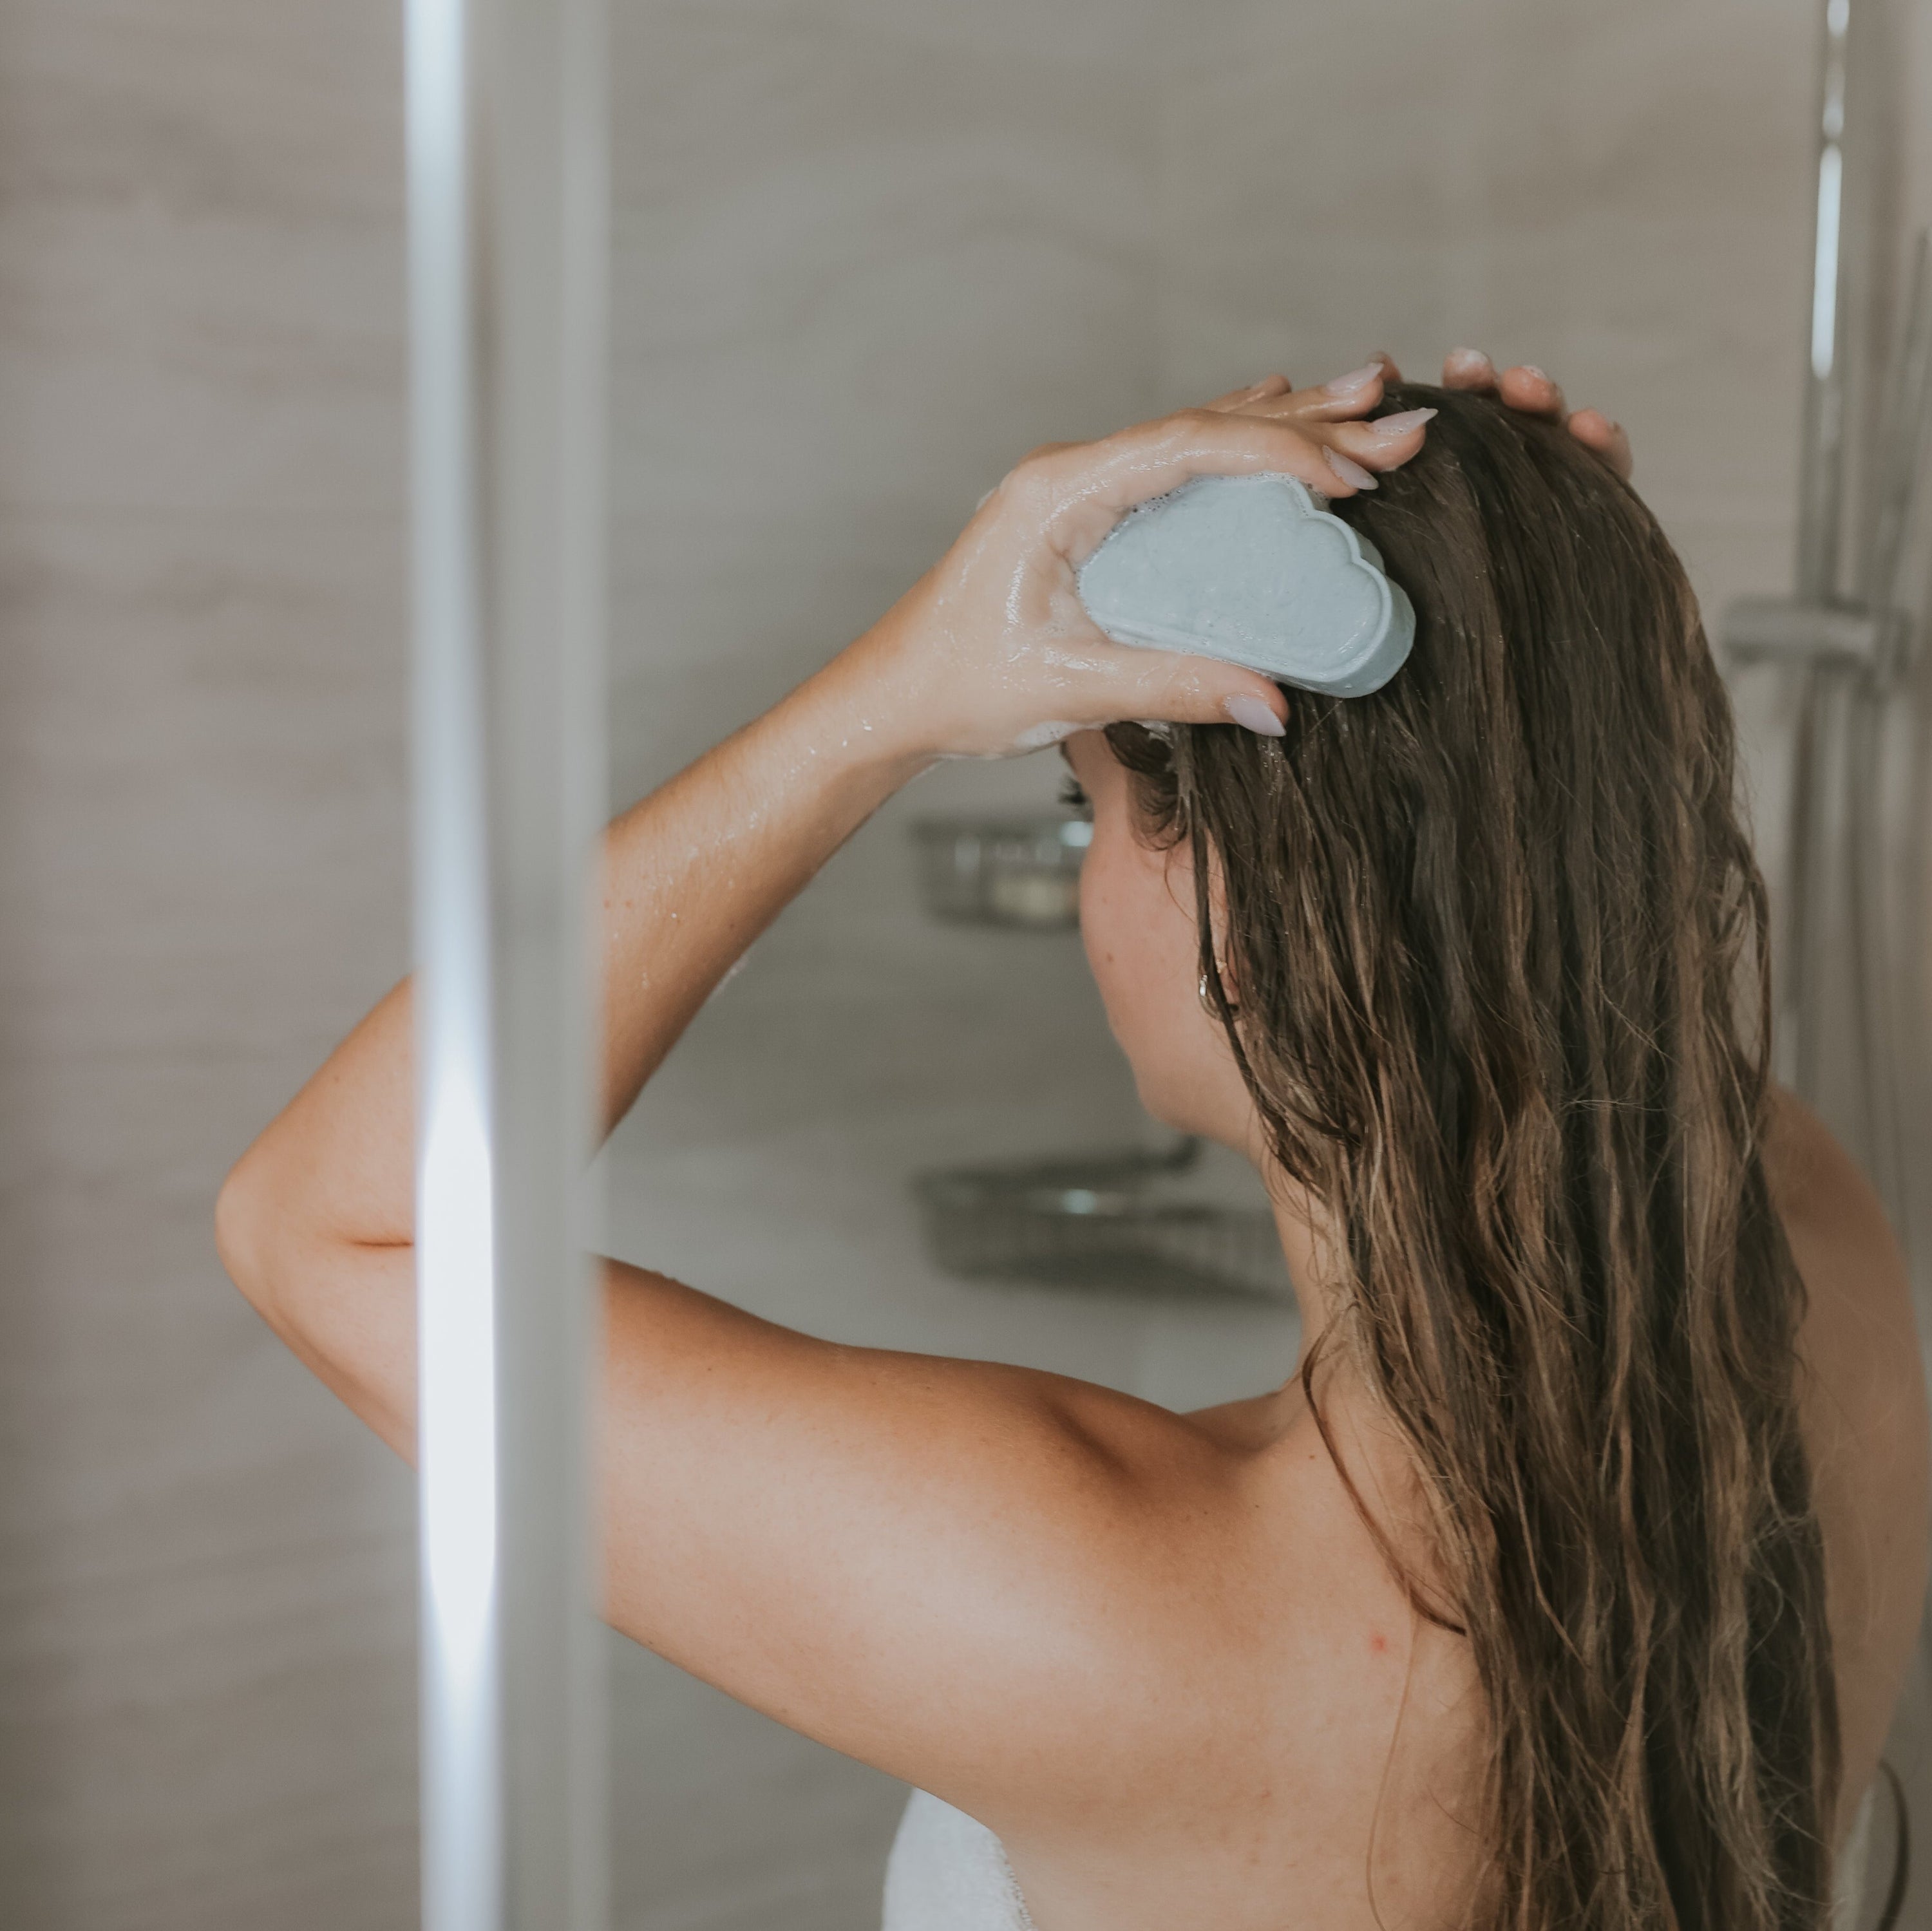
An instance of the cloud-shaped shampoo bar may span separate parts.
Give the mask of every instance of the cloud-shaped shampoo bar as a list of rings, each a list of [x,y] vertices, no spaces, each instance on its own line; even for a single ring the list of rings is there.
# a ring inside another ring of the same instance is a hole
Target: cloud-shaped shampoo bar
[[[1299,687],[1340,697],[1363,696],[1386,684],[1406,659],[1414,638],[1414,614],[1406,595],[1386,575],[1378,551],[1348,525],[1325,512],[1304,484],[1283,474],[1199,478],[1132,511],[1120,522],[1078,572],[1079,594],[1094,622],[1118,643],[1219,658]]]

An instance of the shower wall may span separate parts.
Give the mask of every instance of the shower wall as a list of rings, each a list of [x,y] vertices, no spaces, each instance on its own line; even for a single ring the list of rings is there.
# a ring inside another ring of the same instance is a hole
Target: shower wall
[[[42,1931],[370,1931],[410,1921],[415,1885],[409,1479],[295,1367],[219,1277],[208,1213],[226,1162],[404,961],[400,75],[394,7],[278,0],[14,0],[0,31],[0,1916]],[[910,581],[1015,456],[1280,368],[1305,381],[1389,346],[1418,373],[1460,339],[1541,360],[1631,423],[1645,484],[1712,597],[1783,581],[1794,470],[1813,22],[1808,4],[1529,5],[1527,0],[1368,0],[1349,8],[1037,0],[656,0],[617,9],[615,769],[627,792],[661,776],[822,660]],[[905,829],[920,813],[1044,802],[1054,772],[1039,760],[947,767],[867,828],[712,1003],[608,1157],[612,1244],[824,1333],[1038,1362],[1184,1403],[1236,1391],[1292,1351],[1284,1317],[968,1290],[928,1267],[903,1189],[916,1167],[1147,1135],[1070,939],[939,931],[917,913]],[[614,1643],[621,1921],[654,1931],[818,1931],[866,1923],[898,1792]]]
[[[394,10],[371,0],[313,7],[280,0],[11,0],[0,13],[0,1918],[22,1931],[387,1931],[409,1921],[414,1885],[411,1501],[405,1474],[291,1363],[222,1279],[212,1249],[210,1202],[226,1164],[405,959],[400,76]]]
[[[1743,589],[1782,583],[1792,493],[1792,409],[1802,364],[1816,9],[1810,5],[1526,0],[1429,7],[1378,0],[1342,10],[1229,1],[1192,77],[1167,101],[1162,212],[1164,335],[1172,385],[1189,393],[1228,367],[1288,352],[1314,373],[1378,343],[1430,379],[1444,345],[1466,341],[1558,372],[1575,400],[1600,400],[1630,426],[1645,490],[1684,550],[1708,607]]]

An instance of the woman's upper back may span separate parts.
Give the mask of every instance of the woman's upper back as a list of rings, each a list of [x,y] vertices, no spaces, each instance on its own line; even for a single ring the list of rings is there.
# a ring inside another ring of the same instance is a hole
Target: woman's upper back
[[[1123,1603],[1118,1624],[1136,1630],[1126,1654],[1102,1631],[1095,1667],[1119,1672],[1138,1717],[1119,1741],[1093,1738],[1088,1773],[1047,1816],[995,1821],[1041,1931],[1132,1931],[1194,1922],[1227,1931],[1278,1927],[1284,1910],[1327,1928],[1451,1921],[1478,1878],[1482,1707],[1466,1644],[1417,1613],[1336,1472],[1312,1415],[1294,1387],[1287,1395],[1202,1419],[1225,1435],[1233,1480],[1217,1503],[1202,1499],[1202,1551],[1185,1589],[1156,1582],[1138,1603]],[[1398,1458],[1345,1392],[1324,1390],[1324,1417],[1370,1504],[1387,1520],[1400,1509]],[[1264,1447],[1240,1444],[1238,1432],[1259,1420],[1273,1437]]]
[[[989,1812],[1041,1931],[1130,1931],[1189,1923],[1274,1931],[1286,1912],[1332,1931],[1467,1924],[1490,1869],[1480,1807],[1490,1733],[1468,1643],[1419,1609],[1390,1561],[1392,1553],[1429,1595],[1428,1536],[1400,1438],[1343,1379],[1322,1393],[1333,1456],[1299,1387],[1173,1424],[1207,1432],[1219,1451],[1215,1475],[1174,1457],[1178,1492],[1148,1511],[1150,1530],[1180,1514],[1194,1519],[1183,1574],[1150,1549],[1144,1586],[1094,1632],[1094,1668],[1120,1672],[1123,1719],[1117,1738],[1092,1738],[1084,1770],[1032,1816]],[[1928,1469],[1924,1390],[1904,1270],[1874,1200],[1843,1151],[1807,1113],[1782,1102],[1772,1181],[1807,1285],[1804,1422],[1824,1540],[1846,1768],[1841,1834],[1871,1777],[1916,1633],[1925,1583]],[[1116,1447],[1159,1468],[1160,1419],[1148,1415],[1145,1441]]]

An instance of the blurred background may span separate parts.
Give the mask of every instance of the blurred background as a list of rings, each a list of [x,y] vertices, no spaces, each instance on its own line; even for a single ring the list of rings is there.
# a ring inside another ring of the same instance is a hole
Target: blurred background
[[[392,0],[10,0],[0,34],[0,1921],[38,1931],[375,1931],[412,1921],[416,1888],[413,1491],[409,1475],[314,1384],[225,1283],[212,1252],[211,1203],[226,1165],[406,961],[404,338],[400,20]],[[1630,427],[1642,490],[1683,552],[1707,608],[1790,584],[1808,310],[1820,13],[1800,0],[1359,0],[1344,8],[1219,0],[616,0],[613,802],[645,789],[766,703],[865,626],[928,564],[1017,457],[1282,370],[1302,385],[1390,350],[1419,378],[1458,343],[1540,364]],[[1141,1120],[1070,934],[937,924],[922,910],[910,825],[920,817],[1052,808],[1058,765],[1039,759],[934,773],[862,832],[713,1002],[606,1155],[613,1249],[820,1333],[1061,1368],[1184,1406],[1256,1390],[1287,1372],[1296,1336],[1282,1306],[962,1282],[928,1258],[908,1181],[929,1168],[1160,1140]],[[899,1787],[752,1716],[614,1639],[615,1880],[623,1931],[838,1931],[872,1925]],[[1932,215],[1932,10],[1912,0],[1858,0],[1851,328],[1870,369],[1895,345],[1906,238]],[[1909,1183],[1928,1174],[1922,690],[1893,708],[1886,838]],[[1781,877],[1793,680],[1768,667],[1736,673],[1766,864]],[[1894,1750],[1932,1825],[1932,1789],[1910,1716]],[[1860,436],[1881,411],[1868,379],[1852,395]]]

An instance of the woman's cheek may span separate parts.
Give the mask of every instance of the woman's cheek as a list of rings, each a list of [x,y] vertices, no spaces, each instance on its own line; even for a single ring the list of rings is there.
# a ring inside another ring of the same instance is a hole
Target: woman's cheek
[[[1192,920],[1178,907],[1168,889],[1163,866],[1136,842],[1123,853],[1111,839],[1097,836],[1082,871],[1081,929],[1088,961],[1115,1037],[1142,1073],[1153,1070],[1143,1061],[1172,1043],[1175,984],[1187,979],[1195,950]]]
[[[1114,1007],[1112,986],[1117,968],[1112,900],[1106,879],[1106,859],[1098,841],[1090,847],[1082,867],[1079,897],[1079,925],[1083,945],[1090,968],[1112,1018]]]

